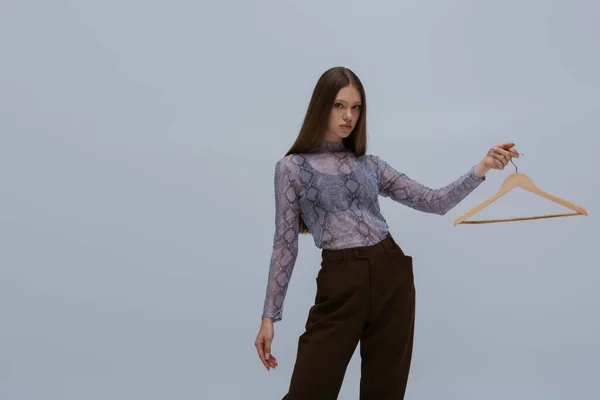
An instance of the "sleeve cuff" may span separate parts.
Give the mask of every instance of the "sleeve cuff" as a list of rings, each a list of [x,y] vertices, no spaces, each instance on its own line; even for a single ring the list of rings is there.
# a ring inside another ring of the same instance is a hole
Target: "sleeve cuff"
[[[483,175],[481,178],[476,176],[474,172],[475,167],[473,166],[470,170],[469,176],[473,179],[477,181],[482,182],[486,180],[486,175]]]
[[[282,312],[280,311],[278,312],[272,313],[264,313],[261,315],[261,319],[265,317],[269,317],[272,318],[273,324],[282,320]]]

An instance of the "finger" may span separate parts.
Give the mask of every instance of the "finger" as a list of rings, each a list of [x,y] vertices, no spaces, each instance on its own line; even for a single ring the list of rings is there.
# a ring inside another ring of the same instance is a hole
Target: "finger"
[[[515,146],[515,143],[509,142],[507,143],[500,144],[494,147],[496,147],[501,148],[507,150],[508,150]]]
[[[511,156],[512,153],[509,151],[502,148],[496,148],[496,150],[498,153],[508,157]]]
[[[276,368],[278,365],[277,361],[274,359],[272,354],[271,353],[269,360],[269,364],[271,368]]]
[[[505,165],[504,161],[505,161],[504,157],[496,153],[492,153],[492,158],[493,158],[497,169],[503,169]]]
[[[505,143],[495,146],[495,147],[509,151],[511,156],[517,157],[518,158],[519,157],[519,153],[514,147],[515,144],[513,143]]]
[[[270,368],[276,368],[278,364],[276,358],[274,358],[273,354],[269,354],[269,356],[270,357],[266,358],[266,354],[265,352],[265,357],[268,364],[269,364]]]
[[[504,156],[509,160],[512,155],[512,153],[508,151],[501,148],[494,148],[494,150],[495,152]]]
[[[498,154],[502,156],[502,160],[506,166],[509,163],[512,158],[513,157],[511,153],[501,149],[497,149],[499,150],[495,150],[495,154]]]
[[[510,151],[512,156],[514,157],[518,157],[519,156],[519,152],[513,147],[514,148],[510,148],[509,151]]]
[[[504,165],[504,157],[496,152],[494,150],[490,155],[493,159],[496,166],[498,167],[498,163]]]
[[[265,360],[264,352],[261,345],[259,344],[257,347],[259,355],[259,357],[261,361],[267,370],[269,369],[269,366],[267,360]]]
[[[265,342],[265,359],[268,361],[269,365],[269,366],[274,367],[273,365],[276,363],[276,359],[273,359],[273,357],[271,354],[271,340],[267,339]]]
[[[255,346],[257,349],[258,354],[260,359],[267,370],[269,369],[269,365],[265,358],[265,356],[263,346],[264,343],[262,339],[260,339],[255,342]]]
[[[497,153],[493,153],[493,157],[504,165],[506,165],[508,162],[508,158],[503,155]]]

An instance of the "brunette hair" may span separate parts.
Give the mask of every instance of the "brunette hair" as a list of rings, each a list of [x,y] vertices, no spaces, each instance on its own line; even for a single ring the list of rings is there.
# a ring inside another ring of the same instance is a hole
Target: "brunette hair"
[[[358,157],[366,154],[366,120],[367,110],[365,92],[362,83],[356,74],[349,69],[341,66],[331,68],[323,73],[315,85],[301,129],[294,143],[286,155],[309,152],[316,148],[323,140],[328,126],[329,116],[338,92],[343,88],[350,85],[354,87],[359,91],[362,102],[360,116],[353,130],[349,136],[343,139],[343,145]],[[300,216],[299,221],[299,233],[309,233],[308,228]]]

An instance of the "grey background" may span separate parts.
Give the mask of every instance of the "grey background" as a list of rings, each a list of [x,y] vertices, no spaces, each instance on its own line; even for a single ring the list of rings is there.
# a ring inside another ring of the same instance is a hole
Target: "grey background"
[[[315,82],[327,68],[341,64],[355,70],[366,86],[368,106],[369,151],[431,188],[447,184],[480,160],[492,145],[512,140],[525,155],[515,162],[540,188],[585,207],[591,215],[504,224],[452,226],[454,219],[495,193],[514,166],[489,173],[487,181],[446,216],[427,215],[382,198],[381,206],[396,239],[414,259],[417,290],[417,320],[414,358],[407,399],[598,399],[598,358],[600,354],[598,224],[598,99],[600,59],[597,48],[599,5],[588,1],[390,1],[386,2],[258,1],[5,1],[0,2],[0,398],[9,400],[42,399],[281,399],[289,384],[298,338],[313,300],[320,253],[309,236],[301,236],[299,255],[272,348],[281,366],[268,373],[258,360],[253,343],[259,328],[274,230],[273,167],[295,140]],[[565,211],[564,207],[516,189],[477,216],[484,218],[526,216]],[[339,399],[357,399],[360,360],[355,352]]]

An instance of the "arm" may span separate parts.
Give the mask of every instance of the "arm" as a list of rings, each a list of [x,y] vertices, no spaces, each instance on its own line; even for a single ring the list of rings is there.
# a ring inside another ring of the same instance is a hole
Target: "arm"
[[[299,203],[291,168],[284,158],[276,164],[274,177],[275,195],[275,231],[266,292],[262,318],[269,317],[274,323],[282,319],[282,309],[288,286],[296,260],[298,252],[299,214]]]
[[[473,167],[468,171],[457,179],[442,188],[436,189],[432,189],[410,178],[405,174],[399,172],[377,156],[373,156],[377,166],[377,171],[379,186],[379,193],[385,197],[389,197],[395,201],[420,211],[435,214],[444,215],[461,201],[485,180],[484,169]]]

